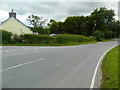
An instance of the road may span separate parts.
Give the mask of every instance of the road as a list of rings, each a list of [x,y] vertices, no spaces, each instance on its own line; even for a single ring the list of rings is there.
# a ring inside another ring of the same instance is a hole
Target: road
[[[118,44],[118,42],[116,41],[111,41],[109,42],[103,42],[94,44],[82,45],[76,46],[56,47],[49,47],[29,46],[6,46],[2,47],[2,71],[0,71],[2,74],[2,87],[5,88],[90,88],[91,83],[94,73],[96,66],[99,60],[106,51],[114,46]]]

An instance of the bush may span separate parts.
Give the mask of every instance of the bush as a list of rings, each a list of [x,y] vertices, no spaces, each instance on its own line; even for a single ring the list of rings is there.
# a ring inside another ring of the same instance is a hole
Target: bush
[[[15,34],[12,36],[12,38],[11,43],[15,43],[13,44],[17,43],[22,42],[22,40],[21,36],[19,36]]]
[[[63,44],[71,43],[78,42],[84,42],[93,41],[95,40],[91,37],[87,37],[80,35],[76,35],[64,34],[60,34],[56,36],[53,37],[56,37],[56,43]]]
[[[106,30],[105,33],[105,38],[107,39],[111,39],[113,36],[113,32],[111,31]]]
[[[100,30],[96,30],[93,34],[93,35],[97,41],[102,41],[102,37],[103,39],[105,35],[104,32],[98,31]]]
[[[6,44],[11,43],[11,39],[12,33],[4,30],[0,30],[0,32],[2,36],[2,44]]]
[[[29,44],[66,44],[78,42],[84,42],[95,41],[95,39],[91,37],[87,37],[80,35],[76,35],[62,34],[57,35],[53,36],[45,35],[35,35],[25,34],[27,35],[22,35],[21,38],[24,42],[24,43]]]
[[[22,35],[21,38],[24,42],[24,43],[31,44],[49,44],[54,42],[54,41],[53,37],[51,37],[48,35],[35,35],[25,34],[27,35]]]

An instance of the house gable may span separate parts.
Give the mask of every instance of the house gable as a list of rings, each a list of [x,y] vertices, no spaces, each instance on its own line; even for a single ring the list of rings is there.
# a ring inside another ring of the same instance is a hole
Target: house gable
[[[32,31],[25,25],[17,19],[13,17],[11,17],[5,21],[0,25],[0,29],[6,30],[13,33],[14,34],[20,35],[23,34],[32,34]]]

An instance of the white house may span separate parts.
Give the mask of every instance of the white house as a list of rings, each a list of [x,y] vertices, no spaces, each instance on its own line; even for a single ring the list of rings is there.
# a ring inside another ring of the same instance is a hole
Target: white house
[[[33,32],[24,24],[16,18],[16,14],[17,13],[13,12],[13,9],[12,12],[9,12],[9,18],[0,24],[0,30],[5,30],[13,33],[14,34],[18,35],[25,34],[32,34]]]

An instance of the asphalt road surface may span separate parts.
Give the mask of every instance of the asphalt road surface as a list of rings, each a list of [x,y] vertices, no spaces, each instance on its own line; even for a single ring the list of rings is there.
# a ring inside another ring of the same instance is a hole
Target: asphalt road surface
[[[2,72],[2,87],[5,88],[90,88],[91,83],[96,66],[99,60],[107,50],[118,44],[118,42],[116,41],[112,41],[108,42],[103,42],[95,44],[82,45],[76,46],[56,47],[49,47],[29,46],[6,46],[2,47],[2,71],[0,71],[1,74]]]

